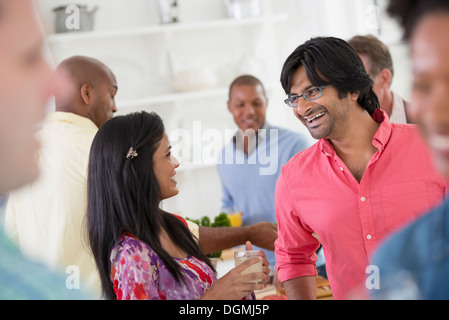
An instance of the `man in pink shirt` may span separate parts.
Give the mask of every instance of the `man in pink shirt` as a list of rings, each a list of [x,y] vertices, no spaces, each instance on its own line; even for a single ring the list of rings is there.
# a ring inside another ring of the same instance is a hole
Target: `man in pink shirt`
[[[289,56],[284,64],[281,76],[281,82],[288,97],[286,104],[293,108],[294,115],[306,126],[313,137],[319,140],[316,144],[295,156],[284,166],[276,188],[276,218],[279,226],[278,237],[275,246],[278,273],[289,299],[315,299],[316,251],[320,243],[313,235],[317,235],[324,249],[327,273],[335,299],[344,299],[370,275],[368,267],[370,254],[388,234],[442,202],[446,189],[445,181],[435,170],[425,145],[416,126],[390,123],[386,114],[379,107],[378,99],[372,89],[372,81],[366,72],[361,59],[348,43],[340,39],[327,37],[311,39],[299,47]]]

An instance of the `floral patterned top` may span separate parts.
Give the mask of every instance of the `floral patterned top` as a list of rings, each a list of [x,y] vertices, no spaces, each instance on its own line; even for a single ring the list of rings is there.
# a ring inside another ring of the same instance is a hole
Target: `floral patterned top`
[[[186,281],[177,282],[163,262],[149,246],[132,235],[125,233],[120,241],[115,244],[111,253],[111,279],[113,283],[113,288],[118,300],[195,300],[200,298],[211,286],[216,280],[216,276],[212,269],[204,262],[192,256],[183,259],[173,258],[180,264],[184,271]]]

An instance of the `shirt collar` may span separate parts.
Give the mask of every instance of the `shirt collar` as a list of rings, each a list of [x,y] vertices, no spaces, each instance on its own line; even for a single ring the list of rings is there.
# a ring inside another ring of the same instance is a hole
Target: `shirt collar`
[[[258,140],[257,138],[258,143],[266,139],[268,135],[267,133],[268,133],[272,126],[266,121],[265,122],[262,128],[261,127],[262,131],[258,130],[257,135]]]
[[[258,131],[257,130],[255,144],[251,144],[253,145],[249,147],[249,154],[257,147],[259,143],[267,139],[268,134],[267,134],[272,127],[266,120],[264,124]],[[232,139],[233,144],[237,147],[238,146],[242,149],[243,149],[242,136],[238,133],[242,130],[238,130],[234,135]],[[260,130],[263,129],[262,131]]]
[[[392,127],[387,115],[384,110],[378,108],[373,115],[374,120],[380,124],[380,125],[373,138],[373,144],[381,153],[384,149],[388,142],[391,136]],[[335,156],[335,151],[332,145],[328,139],[321,139],[320,142],[322,151],[325,155],[330,156]]]
[[[392,127],[387,114],[381,109],[379,108],[377,112],[379,113],[379,118],[384,118],[380,121],[380,125],[373,139],[373,144],[377,149],[382,150],[384,149],[388,142],[391,136],[392,128]]]
[[[65,122],[76,125],[76,126],[80,127],[84,127],[93,129],[98,130],[97,126],[89,119],[85,117],[80,116],[73,113],[67,112],[55,111],[57,112],[50,112],[47,116],[45,120],[45,123],[54,122],[54,121]]]

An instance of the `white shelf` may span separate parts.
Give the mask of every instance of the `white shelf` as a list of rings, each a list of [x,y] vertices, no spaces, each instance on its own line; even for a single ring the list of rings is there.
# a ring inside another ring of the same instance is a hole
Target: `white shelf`
[[[116,101],[116,104],[119,109],[128,109],[137,107],[142,106],[142,107],[146,106],[166,103],[170,103],[183,102],[187,101],[227,95],[230,88],[226,87],[212,89],[186,92],[179,92],[157,95],[136,99],[132,99],[120,100]],[[274,83],[265,85],[265,89],[268,91],[281,86]]]
[[[181,101],[185,101],[217,96],[227,94],[229,88],[219,88],[215,89],[203,90],[198,91],[186,92],[179,92],[157,95],[147,97],[138,99],[133,99],[118,101],[116,103],[119,108],[131,108],[141,106],[145,106],[164,103],[173,103]]]
[[[225,19],[187,23],[179,23],[160,25],[156,25],[129,29],[96,31],[60,33],[48,35],[47,39],[50,44],[68,41],[80,41],[98,39],[103,39],[121,37],[146,35],[170,32],[186,31],[190,30],[216,28],[251,25],[255,25],[267,22],[285,21],[289,16],[285,14],[277,14],[275,15],[267,15],[260,17],[240,19],[241,20],[229,19]]]

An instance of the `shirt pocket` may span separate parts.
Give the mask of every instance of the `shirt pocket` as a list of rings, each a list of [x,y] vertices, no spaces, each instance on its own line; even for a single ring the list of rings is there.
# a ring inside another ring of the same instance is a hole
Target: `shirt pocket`
[[[386,186],[382,188],[382,202],[386,229],[391,230],[399,228],[412,221],[428,210],[429,210],[429,200],[426,182],[422,181],[416,181],[412,182],[402,183]]]

